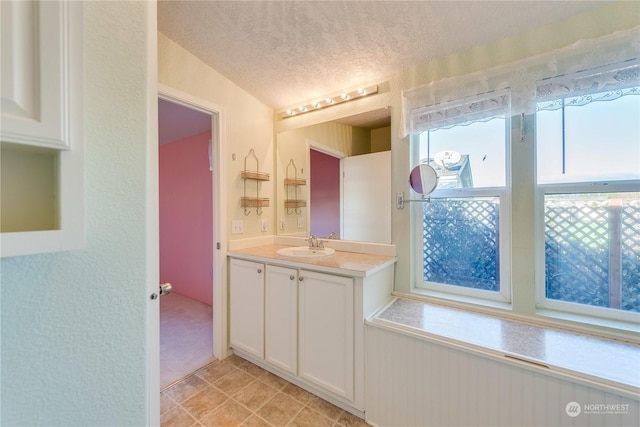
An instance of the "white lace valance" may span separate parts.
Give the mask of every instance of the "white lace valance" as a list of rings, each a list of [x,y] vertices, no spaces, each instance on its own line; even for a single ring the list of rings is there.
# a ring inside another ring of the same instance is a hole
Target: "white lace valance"
[[[623,31],[600,38],[580,41],[561,49],[504,65],[461,76],[444,79],[402,92],[402,120],[399,135],[402,139],[411,133],[421,132],[441,123],[433,115],[437,109],[450,103],[472,98],[482,94],[509,90],[512,115],[535,113],[538,101],[546,98],[540,98],[538,94],[543,92],[542,87],[546,83],[567,83],[567,79],[574,78],[586,70],[592,70],[604,66],[595,81],[600,80],[597,87],[611,86],[614,81],[622,82],[626,79],[633,80],[634,73],[638,73],[638,58],[640,58],[640,26],[631,30]],[[586,79],[581,83],[579,78],[567,87],[573,93],[580,84],[588,85]],[[599,73],[585,73],[593,76]],[[621,62],[627,66],[620,68]],[[424,116],[426,111],[432,116]],[[604,86],[600,86],[603,82],[607,82]]]
[[[415,109],[411,117],[411,127],[414,129],[431,129],[447,127],[459,124],[482,120],[499,115],[508,113],[510,109],[510,97],[508,91],[501,91],[488,93],[466,98],[446,102],[421,109]]]
[[[579,106],[598,101],[610,101],[628,95],[640,95],[640,60],[636,58],[622,63],[612,64],[592,69],[545,79],[537,82],[536,96],[538,104],[538,110],[551,110],[558,109],[564,106]]]

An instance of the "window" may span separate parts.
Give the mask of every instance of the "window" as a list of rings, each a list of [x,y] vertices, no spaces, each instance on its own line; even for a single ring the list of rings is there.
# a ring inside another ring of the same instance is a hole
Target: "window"
[[[536,117],[537,181],[543,207],[544,257],[544,285],[538,287],[538,303],[540,307],[577,313],[625,319],[625,313],[640,312],[640,129],[638,121],[640,114],[640,88],[637,84],[637,66],[627,67],[623,64],[606,71],[617,85],[613,89],[590,91],[578,87],[602,87],[590,81],[605,73],[601,72],[579,76],[581,83],[563,82],[564,90],[570,89],[566,96],[554,96],[553,86],[560,86],[555,82],[541,82],[538,86],[544,88]],[[620,77],[632,74],[636,76],[635,80]],[[604,311],[618,310],[616,315]]]
[[[429,291],[444,292],[508,302],[510,297],[510,284],[508,271],[509,242],[506,238],[509,228],[508,175],[509,95],[504,93],[483,95],[479,98],[463,100],[450,105],[437,107],[425,114],[429,127],[418,136],[416,155],[420,163],[429,163],[438,173],[438,184],[429,201],[419,205],[421,220],[420,233],[421,251],[416,251],[419,282],[417,287]]]
[[[466,304],[478,310],[526,318],[546,324],[614,336],[637,334],[640,317],[640,60],[637,49],[637,32],[628,31],[576,44],[539,56],[460,76],[444,79],[403,91],[400,135],[411,135],[411,166],[426,161],[438,171],[439,184],[428,202],[412,204],[412,281],[397,280],[395,292],[444,303]]]

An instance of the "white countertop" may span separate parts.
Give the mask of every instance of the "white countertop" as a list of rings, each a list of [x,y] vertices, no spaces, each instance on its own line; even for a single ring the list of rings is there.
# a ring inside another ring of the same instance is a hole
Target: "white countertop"
[[[405,299],[398,299],[367,322],[373,325],[387,325],[415,332],[425,336],[482,350],[496,355],[536,364],[540,367],[609,385],[637,394],[640,390],[640,346],[633,344],[580,334],[508,320],[502,318]]]
[[[279,265],[295,267],[306,266],[315,270],[338,274],[360,277],[367,277],[384,268],[396,262],[396,257],[392,256],[378,255],[341,251],[336,250],[333,256],[322,258],[297,258],[285,257],[277,254],[277,250],[289,246],[273,244],[234,250],[228,252],[228,257],[264,262],[274,262]]]

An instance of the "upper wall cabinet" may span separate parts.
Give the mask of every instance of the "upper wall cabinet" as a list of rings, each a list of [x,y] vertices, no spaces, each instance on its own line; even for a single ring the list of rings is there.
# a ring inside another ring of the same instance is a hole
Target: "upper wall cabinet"
[[[83,2],[69,1],[2,1],[0,3],[1,43],[2,59],[0,63],[0,146],[1,150],[0,185],[0,255],[4,257],[81,248],[84,242],[84,216],[83,85]]]
[[[75,68],[81,49],[74,49],[74,45],[83,34],[74,34],[73,26],[82,16],[72,16],[77,9],[72,2],[46,1],[1,1],[1,34],[2,38],[1,87],[2,127],[0,133],[2,141],[62,149],[70,149],[72,136],[72,109],[78,100],[74,98],[70,86],[76,84]]]

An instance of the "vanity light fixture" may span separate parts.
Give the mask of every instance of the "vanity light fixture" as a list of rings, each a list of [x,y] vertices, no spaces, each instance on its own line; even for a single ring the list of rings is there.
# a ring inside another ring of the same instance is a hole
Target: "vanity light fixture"
[[[339,93],[341,94],[328,97],[323,100],[317,100],[304,105],[302,105],[296,108],[288,109],[282,113],[282,118],[290,117],[326,107],[335,105],[360,98],[377,93],[378,89],[378,85],[371,85],[373,86],[363,87],[351,91]]]

